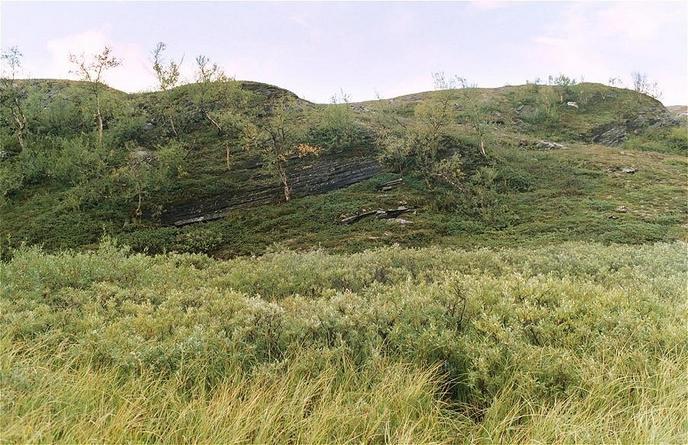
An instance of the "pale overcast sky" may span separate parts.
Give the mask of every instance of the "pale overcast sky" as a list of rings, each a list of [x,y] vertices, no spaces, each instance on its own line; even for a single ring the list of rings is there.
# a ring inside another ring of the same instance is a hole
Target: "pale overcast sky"
[[[170,56],[184,57],[184,74],[190,79],[195,55],[205,54],[237,78],[276,84],[312,101],[325,102],[341,88],[357,100],[394,96],[432,88],[431,72],[440,71],[461,75],[483,86],[517,84],[550,74],[563,73],[590,81],[606,83],[611,76],[620,77],[628,84],[631,71],[641,71],[660,84],[665,104],[688,104],[688,2],[483,2],[429,3],[247,3],[213,2],[17,2],[0,0],[0,47],[18,46],[24,54],[25,77],[69,78],[68,53],[94,52],[108,43],[125,63],[106,77],[109,85],[129,92],[153,89],[150,51],[158,41],[167,42]]]

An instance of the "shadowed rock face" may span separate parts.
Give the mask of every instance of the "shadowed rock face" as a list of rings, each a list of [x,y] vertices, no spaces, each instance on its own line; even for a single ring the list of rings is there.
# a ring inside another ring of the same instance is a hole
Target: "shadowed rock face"
[[[289,174],[293,197],[300,197],[324,193],[343,188],[368,179],[380,172],[381,168],[377,161],[371,157],[359,157],[344,159],[320,159],[310,163],[293,166]],[[173,206],[162,213],[160,222],[164,225],[181,227],[186,225],[220,219],[233,209],[255,206],[283,201],[283,189],[276,179],[271,185],[248,189],[238,190],[228,190],[228,194],[207,199]]]
[[[628,135],[643,129],[663,127],[678,125],[679,121],[668,111],[664,110],[663,113],[654,112],[642,113],[633,119],[628,119],[621,123],[603,126],[595,130],[592,135],[591,141],[597,143],[610,146],[622,144],[626,139]]]

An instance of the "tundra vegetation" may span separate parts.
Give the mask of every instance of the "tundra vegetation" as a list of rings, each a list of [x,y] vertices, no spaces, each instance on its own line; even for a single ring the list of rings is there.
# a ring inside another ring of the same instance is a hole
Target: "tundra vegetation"
[[[341,90],[328,104],[314,104],[275,86],[233,79],[207,56],[196,56],[194,80],[184,84],[178,60],[167,58],[165,43],[159,43],[151,60],[160,91],[128,94],[106,87],[102,75],[120,62],[107,47],[98,55],[73,58],[81,81],[21,79],[22,53],[17,47],[4,51],[0,101],[0,433],[3,443],[49,442],[372,443],[620,442],[627,443],[687,443],[688,349],[686,282],[688,127],[656,100],[646,75],[633,76],[634,90],[585,82],[560,74],[518,86],[484,89],[456,75],[434,74],[434,91],[357,103]],[[369,218],[342,225],[347,216],[401,207],[405,219]],[[175,224],[189,216],[217,215],[201,224]]]
[[[0,264],[0,392],[3,396],[0,434],[5,442],[215,442],[230,443],[297,442],[492,443],[555,442],[685,443],[687,439],[688,355],[685,243],[625,246],[578,242],[533,249],[479,250],[382,248],[355,254],[282,252],[223,261],[193,254],[142,255],[104,241],[96,251],[48,254],[35,247],[18,249],[10,261]]]

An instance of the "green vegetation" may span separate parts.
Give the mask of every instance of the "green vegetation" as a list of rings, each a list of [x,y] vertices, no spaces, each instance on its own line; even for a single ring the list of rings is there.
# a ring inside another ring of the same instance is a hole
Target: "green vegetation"
[[[235,442],[573,442],[682,443],[688,440],[687,392],[688,312],[685,295],[686,243],[607,247],[591,243],[570,243],[534,249],[474,250],[385,248],[349,255],[286,252],[222,261],[199,255],[141,256],[105,241],[96,252],[47,254],[33,247],[15,251],[11,261],[0,264],[0,392],[2,400],[0,435],[5,443],[90,441]]]
[[[343,92],[326,105],[312,104],[274,86],[232,80],[205,56],[196,57],[196,83],[178,86],[181,61],[167,60],[162,42],[155,48],[153,66],[161,91],[131,95],[112,90],[99,81],[101,72],[118,64],[107,48],[95,59],[73,58],[85,82],[15,79],[22,53],[12,50],[1,55],[13,75],[0,83],[0,432],[1,442],[414,443],[578,442],[679,443],[688,442],[688,345],[686,289],[688,135],[686,126],[649,95],[654,85],[639,74],[637,92],[557,76],[540,83],[479,90],[461,78],[435,74],[436,91],[355,104]],[[346,216],[403,206],[403,219],[369,218],[345,225]]]
[[[48,250],[95,246],[102,235],[110,235],[140,251],[202,252],[221,257],[263,253],[277,244],[296,249],[323,247],[347,252],[396,243],[404,245],[505,246],[522,243],[539,245],[567,240],[637,243],[686,239],[686,126],[655,125],[667,112],[656,100],[627,90],[557,78],[549,85],[534,84],[496,89],[446,89],[388,100],[351,104],[344,94],[328,105],[315,105],[298,99],[285,90],[261,84],[233,81],[201,56],[197,83],[153,93],[127,95],[104,87],[98,88],[98,109],[90,83],[61,81],[12,81],[8,89],[11,100],[0,114],[8,123],[20,108],[28,124],[20,130],[10,125],[0,128],[0,254],[23,243],[43,245]],[[322,162],[336,163],[360,158],[383,161],[386,171],[355,186],[322,194],[303,192],[287,203],[283,202],[299,169]],[[270,188],[282,189],[266,201],[228,211],[226,217],[210,223],[179,228],[160,218],[179,208],[245,199]],[[341,216],[373,208],[392,208],[402,204],[419,208],[407,226],[372,219],[348,227],[337,224]],[[629,120],[636,123],[620,149],[590,143],[592,136]],[[377,187],[401,171],[405,184],[387,193],[378,193]],[[540,138],[562,143],[566,149],[539,152],[535,146]],[[166,82],[179,64],[159,59],[162,80]],[[623,166],[639,169],[631,175],[619,173]],[[104,127],[102,147],[99,138],[99,115]],[[317,151],[318,160],[298,155]],[[438,83],[438,88],[469,85],[463,84]],[[280,108],[287,119],[276,125]],[[287,145],[272,137],[284,133]],[[566,105],[572,99],[579,108]]]

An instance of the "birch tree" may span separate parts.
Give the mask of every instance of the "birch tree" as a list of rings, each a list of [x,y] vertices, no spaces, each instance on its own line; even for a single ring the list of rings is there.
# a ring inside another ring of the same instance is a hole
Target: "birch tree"
[[[103,82],[103,76],[109,70],[115,68],[121,64],[121,61],[113,56],[111,47],[105,46],[102,52],[89,57],[83,54],[79,55],[70,54],[69,59],[74,66],[72,73],[76,74],[80,79],[89,83],[89,87],[94,98],[95,102],[95,113],[98,135],[99,146],[102,148],[104,123],[101,100],[105,86]]]
[[[295,159],[310,156],[318,156],[321,152],[321,148],[304,142],[305,130],[305,121],[303,113],[298,110],[296,101],[290,98],[284,97],[277,100],[273,106],[270,115],[264,118],[256,125],[250,122],[246,122],[243,132],[247,149],[254,151],[260,155],[266,169],[277,177],[282,185],[285,201],[290,201],[292,194],[292,190],[287,170],[288,165]]]
[[[28,123],[25,111],[24,102],[27,94],[24,88],[17,82],[16,78],[21,69],[21,60],[23,55],[16,46],[8,49],[0,53],[0,60],[3,66],[2,77],[0,80],[0,103],[9,115],[9,125],[13,130],[21,151],[25,150],[25,139]]]
[[[173,105],[168,92],[179,84],[181,75],[180,70],[183,60],[183,56],[179,62],[172,60],[166,60],[164,53],[168,46],[163,42],[159,42],[152,52],[153,60],[153,70],[154,70],[159,89],[165,93],[161,100],[163,104],[163,114],[166,118],[175,137],[179,137],[175,124]]]

